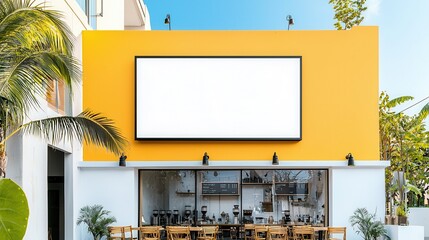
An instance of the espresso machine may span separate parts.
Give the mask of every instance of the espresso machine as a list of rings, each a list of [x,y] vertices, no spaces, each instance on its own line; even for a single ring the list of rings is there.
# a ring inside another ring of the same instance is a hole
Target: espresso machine
[[[159,224],[159,219],[158,214],[159,216],[158,210],[153,210],[153,213],[151,221],[151,225],[154,226],[158,226]]]
[[[252,215],[253,210],[243,210],[243,224],[253,224],[254,222]]]

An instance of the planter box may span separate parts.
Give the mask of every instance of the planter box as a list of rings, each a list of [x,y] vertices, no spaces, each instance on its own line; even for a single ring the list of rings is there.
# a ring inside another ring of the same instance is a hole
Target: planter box
[[[385,227],[387,231],[388,236],[393,240],[424,240],[424,227],[422,226],[407,226],[389,225],[385,225]]]
[[[409,224],[412,225],[424,226],[424,234],[425,238],[429,238],[429,208],[426,208],[423,207],[419,208],[409,208],[409,214],[408,216]]]

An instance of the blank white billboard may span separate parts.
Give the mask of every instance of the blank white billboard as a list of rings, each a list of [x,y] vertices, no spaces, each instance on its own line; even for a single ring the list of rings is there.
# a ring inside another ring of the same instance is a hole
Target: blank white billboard
[[[155,57],[136,57],[135,62],[136,79],[135,90],[136,105],[135,120],[135,139],[140,140],[301,140],[301,57]]]

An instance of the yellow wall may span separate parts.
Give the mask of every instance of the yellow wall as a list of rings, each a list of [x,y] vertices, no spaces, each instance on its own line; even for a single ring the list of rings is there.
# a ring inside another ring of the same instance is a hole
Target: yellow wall
[[[117,125],[128,139],[130,144],[126,152],[129,161],[136,160],[190,160],[201,161],[204,152],[209,152],[210,161],[223,160],[270,160],[276,150],[280,160],[344,160],[347,153],[352,152],[356,160],[378,160],[378,27],[357,27],[348,31],[87,31],[83,33],[83,95],[84,107],[100,112],[115,120]],[[156,142],[143,142],[134,140],[134,59],[135,55],[198,55],[207,56],[221,55],[302,56],[302,141],[296,142],[214,142],[172,142],[168,141]],[[119,157],[106,152],[104,149],[85,146],[84,159],[88,161],[108,160],[117,161]]]

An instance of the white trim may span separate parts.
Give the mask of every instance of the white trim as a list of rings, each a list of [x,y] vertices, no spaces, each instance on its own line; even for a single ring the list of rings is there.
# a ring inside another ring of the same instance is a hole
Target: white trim
[[[78,165],[79,168],[110,168],[127,169],[131,168],[154,169],[182,169],[185,167],[189,169],[216,169],[220,168],[227,169],[242,169],[263,168],[268,169],[301,168],[311,169],[324,168],[334,169],[347,168],[385,168],[390,166],[390,161],[381,161],[377,160],[363,161],[355,161],[355,166],[351,167],[347,166],[347,161],[307,161],[303,160],[299,161],[283,161],[279,160],[279,165],[272,165],[270,160],[246,160],[236,161],[216,160],[218,161],[210,160],[209,162],[209,166],[203,166],[202,161],[190,160],[188,161],[128,161],[126,167],[119,167],[118,162],[106,161],[81,161]]]

